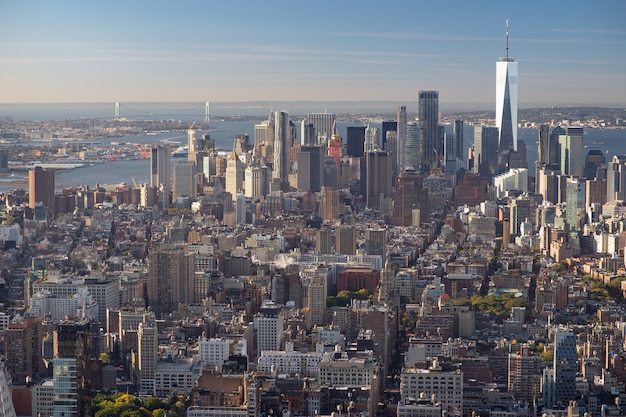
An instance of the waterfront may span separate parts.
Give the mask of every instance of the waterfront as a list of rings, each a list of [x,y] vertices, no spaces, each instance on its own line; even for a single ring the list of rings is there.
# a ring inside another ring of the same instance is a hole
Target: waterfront
[[[79,168],[57,171],[56,182],[57,189],[74,185],[118,184],[123,183],[132,184],[133,180],[139,183],[149,182],[149,159],[144,159],[108,161]],[[585,129],[585,154],[591,149],[601,149],[608,160],[614,155],[625,153],[626,135],[626,129]],[[233,137],[242,134],[248,134],[252,143],[254,132],[254,124],[260,122],[264,118],[254,121],[217,121],[211,122],[209,131],[197,130],[197,136],[207,133],[214,139],[218,148],[224,150],[231,150],[233,145]],[[114,143],[120,142],[146,144],[167,142],[185,144],[187,139],[186,132],[163,132],[156,135],[138,135],[107,138],[101,141],[101,146],[108,146],[115,147]],[[537,130],[533,128],[521,128],[519,132],[519,139],[525,142],[527,149],[527,159],[530,175],[534,175],[534,163],[537,157]],[[10,182],[0,183],[0,192],[6,192],[18,187],[13,185],[22,182],[27,186],[23,171],[15,173],[15,177],[8,178]],[[464,132],[464,156],[473,143],[473,126],[466,124]],[[359,121],[348,123],[337,123],[337,132],[345,139],[348,126],[363,126]],[[29,144],[43,146],[47,144],[39,142]],[[179,158],[171,158],[173,163]],[[451,127],[447,125],[447,130],[450,131]],[[371,124],[376,127],[380,124]]]

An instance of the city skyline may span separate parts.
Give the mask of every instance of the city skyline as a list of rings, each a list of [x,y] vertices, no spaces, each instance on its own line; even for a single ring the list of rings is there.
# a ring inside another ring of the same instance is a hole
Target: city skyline
[[[58,5],[45,2],[4,3],[0,17],[0,85],[5,103],[51,102],[180,101],[310,101],[381,100],[403,103],[416,101],[418,90],[439,90],[442,103],[465,103],[480,108],[493,108],[495,70],[493,62],[505,55],[505,19],[510,23],[509,53],[519,64],[519,107],[561,105],[623,105],[626,94],[625,54],[626,36],[619,20],[626,10],[626,3],[608,0],[601,8],[585,2],[573,2],[566,7],[538,2],[515,4],[447,2],[444,7],[424,2],[399,2],[386,7],[366,2],[355,5],[322,1],[313,6],[279,2],[270,6],[259,3],[244,4],[187,2],[81,3]]]

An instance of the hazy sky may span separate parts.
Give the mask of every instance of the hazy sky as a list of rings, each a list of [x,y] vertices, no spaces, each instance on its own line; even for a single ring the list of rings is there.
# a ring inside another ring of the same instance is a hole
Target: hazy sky
[[[495,101],[495,61],[505,54],[505,19],[510,19],[510,54],[519,64],[519,107],[559,105],[626,105],[626,1],[531,1],[310,1],[230,1],[30,1],[0,1],[0,102],[231,101],[311,100],[318,101],[364,100],[416,101],[418,90],[439,90],[441,102],[490,104]]]

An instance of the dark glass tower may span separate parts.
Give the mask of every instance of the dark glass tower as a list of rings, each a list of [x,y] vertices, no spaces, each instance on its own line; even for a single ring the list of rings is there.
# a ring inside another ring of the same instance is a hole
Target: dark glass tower
[[[438,164],[440,151],[439,134],[439,108],[438,91],[420,91],[418,95],[418,113],[422,148],[421,151],[420,171],[425,174],[429,173],[431,166]]]

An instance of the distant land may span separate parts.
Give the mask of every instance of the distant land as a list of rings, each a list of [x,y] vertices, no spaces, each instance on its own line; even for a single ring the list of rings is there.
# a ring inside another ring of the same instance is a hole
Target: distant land
[[[337,114],[340,120],[347,121],[352,120],[377,119],[394,120],[398,106],[405,105],[411,118],[417,111],[417,96],[415,101],[407,102],[397,101],[335,101],[331,102],[309,101],[268,101],[246,102],[210,102],[210,119],[239,120],[259,120],[268,116],[271,111],[286,109],[294,120],[307,113],[328,112]],[[518,112],[518,120],[522,126],[529,123],[545,123],[562,124],[564,120],[570,123],[591,124],[606,127],[625,127],[626,107],[570,106],[521,107]],[[0,103],[0,119],[10,118],[16,121],[27,120],[100,119],[114,119],[115,103]],[[156,120],[165,119],[202,122],[206,113],[206,102],[120,102],[119,107],[119,117],[134,120]],[[482,103],[448,103],[442,100],[439,105],[442,119],[461,118],[471,123],[487,123],[495,117],[493,105]]]

